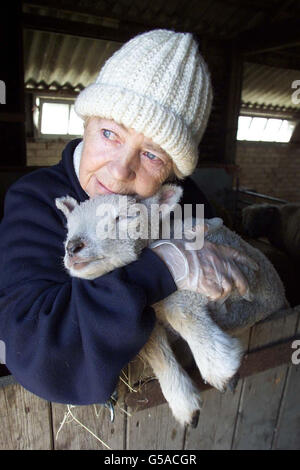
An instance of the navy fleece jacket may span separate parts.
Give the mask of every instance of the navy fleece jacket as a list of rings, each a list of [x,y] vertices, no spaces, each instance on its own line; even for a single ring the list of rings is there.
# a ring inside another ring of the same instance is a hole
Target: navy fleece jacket
[[[49,168],[37,170],[21,178],[9,188],[5,198],[4,215],[0,228],[0,339],[5,342],[7,367],[19,383],[35,394],[50,401],[80,405],[105,402],[115,389],[121,369],[136,355],[146,342],[154,326],[155,316],[151,304],[166,297],[177,289],[165,264],[149,249],[144,250],[139,260],[94,280],[84,280],[70,277],[63,267],[64,248],[63,244],[66,234],[64,215],[56,208],[54,198],[69,194],[80,202],[89,198],[81,187],[73,167],[73,153],[79,139],[68,144],[59,163]]]
[[[70,195],[80,202],[89,198],[81,187],[75,172],[73,162],[73,153],[80,139],[75,139],[66,146],[60,162],[52,167],[39,169],[22,177],[10,187],[5,197],[4,216],[0,226],[0,340],[5,341],[7,366],[17,381],[28,390],[45,399],[53,402],[82,405],[105,402],[115,389],[121,369],[136,355],[146,342],[154,326],[155,315],[151,305],[177,290],[172,277],[162,260],[149,249],[143,250],[139,260],[93,280],[71,278],[63,266],[64,246],[66,232],[64,215],[55,207],[55,197]]]

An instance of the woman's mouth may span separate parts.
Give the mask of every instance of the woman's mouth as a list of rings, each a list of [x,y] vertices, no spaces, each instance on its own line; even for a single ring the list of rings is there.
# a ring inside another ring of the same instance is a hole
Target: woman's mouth
[[[96,181],[100,187],[102,191],[103,192],[107,194],[116,194],[116,193],[112,191],[105,186],[96,178]]]

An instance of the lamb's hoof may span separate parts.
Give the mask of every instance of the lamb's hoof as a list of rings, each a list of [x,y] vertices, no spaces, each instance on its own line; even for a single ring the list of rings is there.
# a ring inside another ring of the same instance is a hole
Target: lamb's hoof
[[[104,407],[108,409],[110,413],[110,420],[113,424],[115,417],[115,412],[114,408],[116,403],[118,399],[118,393],[116,389],[111,396],[106,402],[104,405]]]
[[[238,372],[229,380],[229,381],[227,385],[228,389],[233,393],[235,393],[238,382],[240,378],[240,376]]]
[[[110,419],[111,423],[113,423],[115,418],[114,404],[111,398],[104,404],[104,407],[108,409],[110,413]]]
[[[193,413],[190,425],[192,428],[196,428],[198,424],[199,420],[200,412],[200,410],[197,410]]]

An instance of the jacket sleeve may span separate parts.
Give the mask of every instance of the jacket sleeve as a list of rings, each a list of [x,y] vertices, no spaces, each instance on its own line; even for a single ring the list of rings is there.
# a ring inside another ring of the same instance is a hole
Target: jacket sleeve
[[[121,369],[135,356],[147,341],[155,322],[155,314],[150,305],[166,297],[176,290],[172,277],[165,265],[150,249],[145,249],[138,260],[101,277],[91,280],[72,278],[67,274],[63,266],[63,243],[66,233],[58,210],[37,190],[17,182],[6,192],[4,216],[0,226],[0,338],[5,343],[7,366],[18,382],[30,391],[47,400],[55,402],[81,405],[105,402],[115,389]]]

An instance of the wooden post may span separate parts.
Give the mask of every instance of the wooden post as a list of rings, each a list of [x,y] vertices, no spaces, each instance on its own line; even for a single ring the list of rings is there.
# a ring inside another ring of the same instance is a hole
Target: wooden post
[[[0,135],[1,157],[0,169],[3,166],[26,166],[25,129],[24,88],[23,44],[22,17],[22,4],[20,0],[10,0],[1,4],[0,27],[0,62],[1,66],[0,79],[4,84],[5,90],[5,103],[0,100]]]
[[[243,66],[243,61],[237,44],[233,41],[225,41],[209,38],[202,38],[197,37],[199,44],[200,51],[203,55],[208,65],[211,76],[213,92],[213,100],[212,109],[207,128],[204,134],[199,147],[199,166],[204,161],[207,163],[231,164],[235,162],[235,150],[238,119],[240,108]]]
[[[228,97],[226,119],[225,123],[226,127],[225,144],[224,159],[226,163],[235,163],[236,147],[236,140],[238,125],[238,120],[241,104],[241,98],[243,75],[243,59],[238,47],[237,43],[233,41],[230,46],[230,50],[229,54],[230,60],[230,68],[228,84]]]

